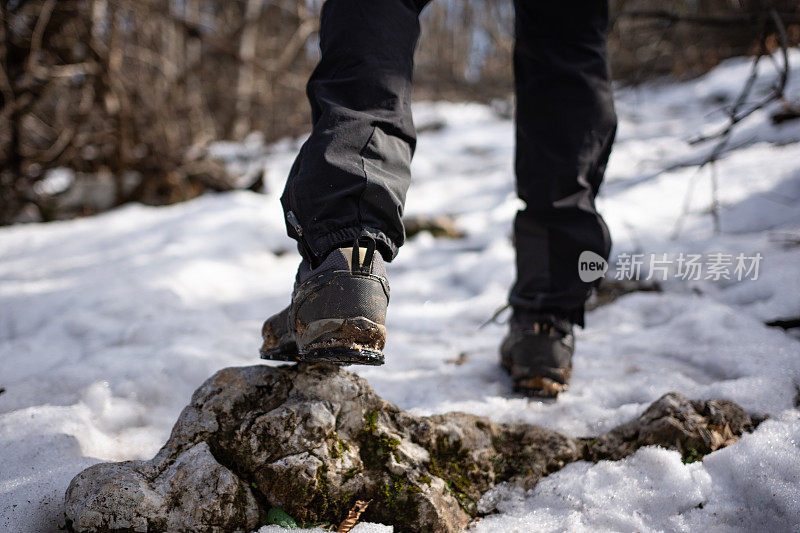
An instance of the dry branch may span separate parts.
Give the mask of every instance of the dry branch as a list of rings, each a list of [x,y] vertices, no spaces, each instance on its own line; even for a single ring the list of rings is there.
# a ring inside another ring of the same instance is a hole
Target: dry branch
[[[713,140],[719,140],[698,167],[696,175],[692,177],[684,199],[683,207],[673,232],[673,238],[677,238],[680,232],[683,220],[688,213],[694,188],[694,182],[702,169],[708,166],[710,170],[710,178],[712,197],[710,208],[715,233],[721,233],[719,186],[716,163],[727,148],[735,127],[754,113],[770,104],[783,98],[789,74],[788,39],[784,23],[775,9],[768,10],[769,18],[778,34],[778,40],[781,52],[782,63],[779,67],[776,81],[767,95],[754,104],[747,106],[746,104],[758,78],[760,61],[769,54],[767,43],[767,20],[762,21],[762,27],[759,51],[753,59],[750,73],[733,105],[729,108],[727,123],[720,131],[691,140],[689,144],[697,144]]]
[[[701,15],[685,13],[678,13],[665,10],[627,10],[617,14],[613,20],[626,19],[644,19],[664,21],[704,26],[729,26],[733,25],[748,26],[758,23],[759,15],[752,13],[708,15]],[[780,18],[787,23],[795,23],[800,22],[800,17],[796,13],[786,12],[779,14]]]

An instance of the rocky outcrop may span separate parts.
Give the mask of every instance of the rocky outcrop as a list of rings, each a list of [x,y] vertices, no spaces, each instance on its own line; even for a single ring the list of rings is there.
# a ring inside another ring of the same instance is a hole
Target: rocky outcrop
[[[657,445],[679,451],[686,462],[694,461],[711,452],[735,442],[741,434],[752,429],[753,421],[736,403],[726,400],[692,401],[677,393],[669,393],[653,403],[637,419],[619,426],[595,439],[587,439],[586,460],[619,460],[631,454],[641,447],[649,445]]]
[[[675,393],[662,397],[637,419],[594,439],[575,439],[545,428],[523,424],[501,425],[481,417],[459,413],[422,417],[412,415],[379,398],[362,378],[332,365],[300,365],[295,366],[227,368],[214,375],[195,392],[190,405],[183,410],[166,444],[152,460],[97,464],[75,477],[66,494],[66,515],[74,531],[252,531],[265,522],[268,508],[279,507],[300,523],[339,523],[357,500],[372,500],[361,520],[393,524],[396,531],[453,532],[463,529],[478,512],[477,503],[486,491],[502,481],[530,488],[540,479],[576,460],[620,459],[644,445],[656,444],[681,451],[689,461],[733,441],[752,424],[740,407],[725,401],[692,402]]]

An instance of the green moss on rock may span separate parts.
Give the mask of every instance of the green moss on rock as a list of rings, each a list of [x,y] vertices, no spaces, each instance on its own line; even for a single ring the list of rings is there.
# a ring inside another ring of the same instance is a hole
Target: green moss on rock
[[[436,437],[434,444],[428,450],[430,457],[428,468],[430,473],[444,480],[448,487],[456,497],[463,508],[472,516],[477,515],[476,504],[483,492],[491,486],[488,473],[481,471],[472,459],[460,440],[451,441],[446,437],[441,435]]]
[[[402,441],[385,433],[380,432],[377,425],[377,411],[373,411],[365,417],[365,425],[359,433],[358,438],[360,445],[359,453],[362,460],[368,468],[379,468],[383,467],[390,456],[397,458],[396,452]]]
[[[379,491],[383,506],[387,514],[392,517],[393,524],[400,531],[407,530],[409,526],[417,521],[419,510],[419,503],[415,500],[415,495],[423,491],[420,488],[410,483],[404,476],[390,473],[388,473],[385,482],[381,487]]]

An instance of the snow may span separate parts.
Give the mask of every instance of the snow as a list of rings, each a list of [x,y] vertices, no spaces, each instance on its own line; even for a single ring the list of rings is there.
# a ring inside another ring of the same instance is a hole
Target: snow
[[[613,254],[762,253],[758,279],[682,281],[673,277],[663,283],[664,293],[633,293],[588,314],[586,328],[578,333],[572,388],[555,403],[535,402],[510,393],[510,383],[497,365],[497,347],[505,329],[501,323],[478,328],[504,302],[513,276],[513,249],[508,239],[513,215],[520,205],[515,196],[512,171],[513,125],[484,105],[422,102],[414,106],[417,124],[441,122],[445,127],[420,134],[407,214],[451,215],[467,237],[444,241],[423,233],[411,239],[388,269],[392,291],[386,366],[356,369],[384,398],[420,415],[460,409],[499,421],[526,421],[580,436],[596,434],[634,417],[663,393],[674,390],[695,398],[725,397],[736,401],[753,414],[771,416],[754,433],[696,463],[683,464],[678,453],[649,447],[620,462],[575,463],[545,479],[529,492],[502,486],[484,499],[497,512],[476,523],[475,531],[571,530],[590,531],[796,530],[800,521],[800,346],[797,339],[763,321],[800,315],[800,246],[786,246],[781,236],[800,230],[800,119],[773,126],[768,118],[775,105],[742,122],[723,159],[717,163],[722,233],[712,232],[710,170],[696,167],[711,147],[686,142],[723,124],[721,98],[733,99],[748,73],[749,60],[736,58],[693,82],[656,84],[618,91],[619,134],[599,203],[614,238]],[[150,458],[162,444],[193,390],[215,371],[226,366],[256,364],[261,321],[286,304],[298,259],[293,242],[286,237],[278,196],[300,141],[288,140],[265,147],[256,134],[241,145],[221,143],[211,150],[247,175],[266,167],[266,196],[243,191],[206,196],[187,203],[159,208],[130,205],[96,217],[57,223],[20,225],[0,229],[0,366],[0,482],[0,530],[35,532],[55,530],[63,521],[63,493],[74,474],[97,461]],[[789,100],[800,99],[800,52],[792,51]],[[359,524],[357,533],[389,532],[385,525]],[[694,184],[688,211],[674,237],[690,183]]]
[[[66,190],[71,186],[75,179],[75,175],[74,171],[68,168],[58,167],[47,171],[44,178],[34,184],[34,190],[37,194],[51,196],[56,195]]]

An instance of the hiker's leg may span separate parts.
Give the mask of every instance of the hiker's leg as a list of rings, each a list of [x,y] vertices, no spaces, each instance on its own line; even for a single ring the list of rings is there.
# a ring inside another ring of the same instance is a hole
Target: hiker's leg
[[[419,35],[419,13],[427,2],[420,0],[329,0],[323,5],[320,34],[321,59],[306,88],[312,111],[313,130],[294,163],[281,200],[285,211],[289,235],[298,241],[301,253],[315,266],[334,248],[350,245],[363,231],[374,238],[382,255],[389,261],[405,240],[401,218],[406,192],[410,182],[409,166],[416,142],[410,107],[412,88],[413,54]]]
[[[582,251],[589,250],[607,258],[610,248],[610,237],[605,223],[596,210],[594,200],[602,180],[616,129],[616,122],[606,56],[607,0],[567,0],[561,3],[534,0],[516,0],[516,43],[514,55],[515,86],[517,99],[516,134],[516,169],[518,194],[527,207],[517,213],[515,224],[515,238],[517,253],[517,279],[509,297],[513,307],[556,314],[582,325],[584,304],[592,285],[579,281],[578,258]]]

